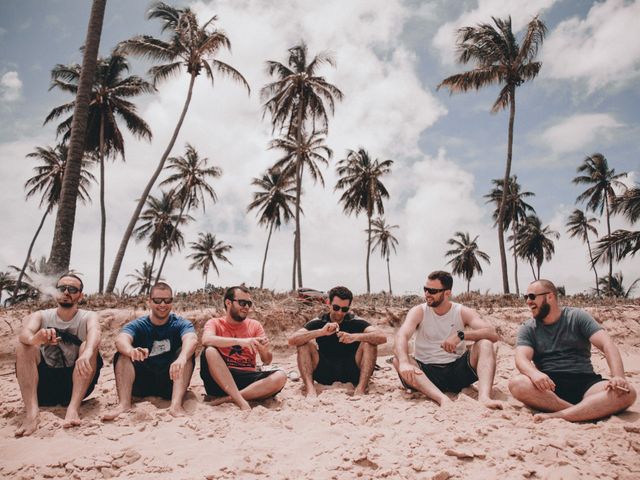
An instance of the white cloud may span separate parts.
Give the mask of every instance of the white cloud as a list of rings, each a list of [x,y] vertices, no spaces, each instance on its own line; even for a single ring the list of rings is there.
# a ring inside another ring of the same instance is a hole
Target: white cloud
[[[595,3],[584,19],[574,17],[561,23],[549,34],[544,46],[543,57],[544,66],[542,74],[547,77],[559,79],[581,80],[585,81],[590,92],[611,85],[627,84],[640,76],[640,43],[637,38],[637,23],[640,16],[640,1],[626,2],[622,0],[609,0]]]
[[[585,151],[598,143],[602,144],[603,138],[611,137],[615,131],[624,125],[618,122],[613,115],[598,113],[596,114],[576,114],[562,120],[547,128],[540,136],[541,143],[547,146],[555,155],[573,152],[589,153]]]
[[[433,44],[439,53],[442,62],[446,64],[454,64],[456,59],[456,44],[457,30],[462,27],[474,26],[480,23],[493,23],[490,17],[505,18],[511,14],[512,20],[512,29],[515,34],[525,28],[532,18],[550,8],[558,0],[533,0],[525,2],[517,0],[479,0],[476,8],[463,12],[456,20],[443,24],[434,35]]]
[[[0,77],[0,102],[9,103],[15,102],[21,98],[22,82],[17,71],[8,71]]]

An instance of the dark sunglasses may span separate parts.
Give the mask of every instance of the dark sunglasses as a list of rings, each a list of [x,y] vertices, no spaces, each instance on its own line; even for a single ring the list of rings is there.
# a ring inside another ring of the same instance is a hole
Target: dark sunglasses
[[[167,298],[151,298],[151,300],[154,304],[159,305],[163,303],[169,305],[167,304],[172,304],[173,300],[172,296]]]
[[[525,301],[529,300],[533,301],[535,300],[537,296],[544,295],[545,295],[551,292],[544,292],[540,293],[536,293],[538,294],[533,293],[525,294],[523,296]]]
[[[338,312],[338,311],[342,311],[344,313],[349,312],[347,311],[351,308],[348,306],[341,307],[338,305],[334,304],[330,305],[332,306],[333,311]]]
[[[240,306],[241,307],[247,307],[251,308],[253,304],[254,303],[250,300],[244,300],[242,299],[238,300],[234,299],[233,301],[237,302]]]
[[[430,294],[430,295],[434,295],[438,293],[446,291],[448,289],[444,288],[440,289],[434,288],[423,287],[424,292]]]
[[[56,286],[57,291],[61,293],[63,293],[67,292],[71,294],[75,294],[81,291],[80,290],[80,289],[74,286],[64,285],[58,285],[60,286]]]

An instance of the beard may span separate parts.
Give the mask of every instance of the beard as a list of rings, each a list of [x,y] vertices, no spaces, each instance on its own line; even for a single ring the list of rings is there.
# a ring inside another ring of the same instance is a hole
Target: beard
[[[537,314],[533,316],[537,321],[541,321],[544,320],[549,313],[550,312],[550,308],[549,304],[545,301],[538,309],[538,310]]]
[[[74,303],[64,302],[65,301],[60,301],[59,300],[58,305],[62,308],[68,309],[73,307],[74,305]]]
[[[436,308],[443,303],[444,299],[444,297],[439,300],[435,300],[434,298],[430,304],[428,300],[427,299],[427,303],[429,307]]]
[[[246,319],[247,315],[248,314],[243,314],[234,308],[231,308],[230,313],[231,318],[236,321],[238,322],[242,322]]]

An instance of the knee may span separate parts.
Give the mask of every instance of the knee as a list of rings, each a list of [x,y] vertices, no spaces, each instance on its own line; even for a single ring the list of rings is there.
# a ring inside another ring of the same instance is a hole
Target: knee
[[[287,376],[285,372],[281,370],[278,370],[270,376],[271,379],[276,390],[276,391],[280,391],[285,385],[287,381]]]
[[[493,355],[495,351],[494,348],[493,344],[490,340],[486,339],[481,339],[476,342],[477,347],[481,353],[488,353],[492,355]]]
[[[377,345],[374,345],[370,343],[364,342],[362,342],[361,345],[364,354],[375,355],[377,355]]]
[[[205,349],[205,355],[208,361],[214,361],[222,358],[217,348],[209,346],[208,345]]]
[[[397,358],[397,357],[394,356],[392,359],[392,364],[395,370],[398,371],[399,367],[399,362]]]
[[[514,397],[518,399],[522,398],[530,387],[531,383],[530,379],[526,376],[522,374],[518,374],[510,379],[508,386],[509,390]]]
[[[624,396],[626,396],[623,409],[624,409],[628,408],[634,404],[637,398],[637,392],[635,388],[633,386],[629,385],[629,393]]]
[[[299,354],[304,353],[311,352],[311,348],[315,348],[311,341],[303,344],[296,347],[297,353]]]
[[[30,360],[37,360],[39,353],[39,347],[31,345],[26,345],[18,340],[16,348],[16,362],[22,362]]]

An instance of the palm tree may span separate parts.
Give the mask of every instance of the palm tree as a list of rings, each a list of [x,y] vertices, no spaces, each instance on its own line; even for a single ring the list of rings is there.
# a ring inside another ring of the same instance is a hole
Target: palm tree
[[[375,210],[380,215],[384,215],[384,207],[383,200],[389,197],[389,193],[379,178],[391,172],[393,161],[389,159],[385,160],[372,159],[366,150],[361,148],[356,151],[348,150],[346,158],[341,160],[337,166],[337,172],[340,177],[335,186],[335,190],[344,189],[340,201],[343,205],[344,212],[348,215],[353,213],[357,216],[362,210],[366,213],[368,221],[367,238],[366,273],[367,293],[370,293],[370,284],[369,263],[371,248],[371,224]]]
[[[616,174],[614,169],[609,168],[607,159],[601,153],[596,153],[586,157],[581,165],[577,168],[577,172],[583,174],[573,178],[573,183],[580,185],[590,185],[586,190],[577,197],[576,203],[587,201],[586,208],[594,212],[598,211],[601,216],[604,210],[606,214],[607,230],[607,236],[611,235],[610,219],[612,204],[616,196],[615,192],[615,188],[626,189],[625,185],[618,179],[626,177],[627,173]],[[607,278],[613,281],[613,258],[610,251],[608,254],[609,270]]]
[[[11,273],[7,272],[0,272],[0,305],[2,301],[2,295],[5,290],[8,294],[12,289],[13,290],[15,285],[15,281]]]
[[[154,86],[137,76],[123,76],[130,69],[125,56],[116,53],[105,59],[99,59],[91,94],[85,145],[85,152],[97,152],[100,166],[100,198],[101,220],[99,272],[99,293],[103,293],[106,222],[104,162],[105,155],[120,154],[124,160],[125,153],[123,137],[116,118],[124,121],[129,131],[136,137],[151,140],[152,135],[149,126],[136,112],[136,106],[127,99],[134,96],[155,91]],[[82,67],[77,63],[69,66],[57,64],[51,72],[52,82],[50,90],[54,88],[76,95]],[[75,100],[53,109],[45,119],[45,124],[74,110]],[[63,142],[70,140],[72,116],[68,116],[57,128],[58,135],[63,135]]]
[[[307,46],[303,41],[289,49],[289,57],[286,65],[277,61],[267,61],[267,71],[269,75],[275,75],[277,80],[262,87],[261,96],[264,102],[264,114],[268,111],[271,115],[271,122],[274,130],[278,129],[294,139],[296,144],[302,145],[305,131],[315,133],[317,124],[325,132],[328,128],[328,119],[327,108],[333,115],[336,101],[342,100],[343,96],[341,91],[318,74],[319,68],[324,64],[335,66],[334,58],[327,52],[321,52],[307,63],[309,57]],[[298,286],[302,288],[301,238],[300,221],[301,208],[300,201],[302,186],[303,166],[302,152],[294,169],[296,190],[296,196],[294,258],[294,272],[297,264]],[[295,291],[296,285],[294,277],[293,285]]]
[[[640,249],[640,231],[631,231],[619,229],[598,240],[593,260],[596,263],[601,260],[606,261],[612,257],[619,261],[629,255],[634,256]],[[617,213],[621,213],[633,224],[640,219],[640,187],[635,187],[628,189],[625,193],[615,199],[613,206],[613,210]]]
[[[26,155],[27,158],[33,158],[39,160],[41,164],[33,168],[35,174],[27,180],[24,186],[26,190],[26,200],[41,193],[40,206],[46,208],[28,249],[26,257],[15,284],[13,297],[15,297],[20,289],[22,280],[32,255],[33,248],[48,215],[59,204],[64,174],[67,167],[68,147],[62,143],[54,147],[36,147],[35,151]],[[95,178],[88,170],[91,164],[91,160],[85,156],[82,161],[82,167],[78,190],[78,196],[83,203],[90,201],[88,188]]]
[[[106,0],[93,0],[84,48],[82,68],[78,84],[75,108],[71,125],[71,133],[69,142],[68,163],[62,185],[53,239],[49,258],[48,269],[56,273],[68,271],[73,237],[77,199],[79,194],[83,167],[84,149],[91,96],[91,91],[95,75]]]
[[[219,271],[215,260],[220,260],[232,264],[225,254],[233,248],[222,241],[216,239],[216,236],[209,233],[199,233],[199,238],[197,242],[190,242],[190,246],[192,253],[186,257],[194,260],[189,267],[189,270],[197,269],[201,270],[205,280],[204,286],[206,290],[208,273],[211,266],[219,276]]]
[[[632,292],[640,280],[640,278],[636,279],[626,290],[623,284],[623,280],[624,280],[622,272],[617,272],[611,277],[613,278],[604,277],[599,280],[600,286],[604,295],[623,298],[629,298]]]
[[[284,156],[275,163],[272,168],[280,170],[285,177],[293,178],[295,182],[296,196],[295,202],[296,228],[294,240],[294,258],[292,274],[292,289],[296,289],[296,266],[298,275],[298,285],[302,286],[300,246],[300,216],[303,212],[301,201],[302,192],[301,183],[305,170],[309,172],[314,182],[319,182],[324,188],[324,180],[319,165],[327,165],[333,154],[332,150],[324,144],[326,131],[313,131],[309,134],[305,131],[292,133],[273,140],[269,143],[269,149],[277,149],[284,152]]]
[[[508,184],[504,216],[503,226],[505,230],[511,228],[512,232],[513,244],[512,248],[514,260],[514,277],[516,289],[516,294],[519,295],[518,264],[515,248],[517,241],[517,234],[520,223],[525,219],[528,214],[535,214],[535,209],[523,200],[526,198],[535,196],[534,192],[520,191],[521,187],[517,180],[517,175],[511,176]],[[494,226],[498,224],[501,200],[502,202],[504,179],[493,179],[492,182],[494,186],[488,195],[483,196],[488,199],[486,203],[492,203],[496,206],[492,216],[494,220]]]
[[[283,222],[288,224],[294,215],[290,205],[295,204],[295,188],[293,184],[294,179],[290,176],[283,175],[281,171],[277,169],[271,169],[264,174],[259,178],[253,178],[251,184],[261,189],[253,193],[253,199],[247,208],[247,212],[257,210],[259,225],[269,225],[269,231],[262,265],[260,287],[262,289],[264,285],[264,277],[266,262],[271,236],[274,229],[279,229]]]
[[[202,204],[203,213],[205,210],[205,196],[209,197],[214,204],[217,200],[216,193],[208,182],[210,178],[219,178],[222,174],[222,169],[216,166],[208,167],[209,158],[201,158],[193,146],[187,143],[185,156],[169,157],[167,169],[174,171],[168,178],[161,182],[160,186],[174,186],[172,191],[180,205],[180,212],[178,218],[178,224],[184,213]],[[156,283],[160,277],[170,249],[166,248],[156,276]],[[171,236],[175,235],[176,230],[173,228]],[[173,238],[169,238],[168,245],[172,243]]]
[[[167,41],[146,35],[137,36],[121,43],[119,47],[120,51],[125,52],[166,63],[152,67],[149,71],[155,84],[177,74],[184,68],[189,76],[189,85],[184,105],[170,141],[142,194],[125,232],[117,253],[107,286],[107,292],[113,292],[128,243],[148,195],[160,174],[177,138],[190,104],[196,79],[203,71],[214,85],[214,73],[229,77],[244,86],[250,94],[249,86],[245,79],[235,68],[213,57],[222,49],[230,50],[231,44],[225,33],[211,26],[217,19],[216,15],[200,26],[196,14],[189,8],[178,9],[162,2],[155,2],[147,13],[147,19],[158,19],[163,23],[162,32],[171,32],[171,38]]]
[[[162,192],[162,196],[159,198],[150,195],[147,200],[147,207],[141,214],[139,219],[141,223],[135,230],[136,240],[140,241],[144,239],[148,239],[148,248],[152,255],[151,265],[149,271],[153,273],[157,252],[164,247],[171,251],[180,249],[184,244],[183,236],[179,229],[180,225],[184,224],[194,219],[189,214],[180,216],[177,211],[178,207],[175,196],[168,192]],[[149,277],[150,284],[153,277]]]
[[[387,267],[389,291],[389,295],[392,296],[392,292],[390,270],[390,259],[391,249],[395,254],[398,243],[398,239],[394,237],[391,231],[393,229],[399,228],[398,225],[387,225],[383,217],[378,217],[371,222],[371,227],[372,251],[375,251],[379,246],[381,255],[386,261]]]
[[[540,219],[534,215],[529,215],[521,225],[518,232],[518,242],[515,244],[516,252],[520,258],[527,260],[530,264],[534,280],[540,279],[540,269],[544,260],[550,261],[555,251],[553,238],[558,239],[560,236],[558,232],[551,230],[549,226],[542,227]],[[537,275],[534,269],[534,260],[537,266]]]
[[[133,274],[126,275],[134,280],[130,285],[130,287],[137,291],[137,295],[141,295],[150,290],[151,285],[150,283],[150,279],[153,278],[154,273],[151,265],[147,262],[143,262],[142,268],[138,270],[134,270]],[[163,281],[162,277],[155,281]],[[123,288],[123,293],[125,293],[124,290],[127,290]]]
[[[594,217],[588,217],[581,209],[575,209],[569,217],[566,226],[571,239],[577,237],[583,242],[587,244],[590,260],[590,265],[594,272],[596,283],[596,292],[598,296],[600,295],[599,288],[599,281],[597,271],[595,266],[589,239],[589,233],[593,234],[597,237],[598,233],[596,228],[593,224],[598,223],[598,220]]]
[[[513,142],[513,133],[516,105],[515,98],[516,88],[525,82],[534,79],[540,71],[542,64],[534,59],[547,31],[546,24],[536,16],[529,22],[526,32],[519,46],[511,27],[511,17],[504,19],[492,18],[495,26],[485,23],[470,27],[464,27],[458,30],[458,62],[465,64],[473,61],[477,66],[473,70],[453,75],[443,80],[436,88],[447,87],[451,93],[466,92],[470,90],[477,90],[488,85],[499,84],[504,85],[490,112],[495,113],[508,107],[510,111],[509,117],[507,158],[503,184],[508,184],[511,173]],[[509,292],[509,287],[504,239],[504,224],[508,190],[504,189],[498,217],[498,229],[504,294]]]
[[[479,249],[477,243],[478,235],[472,241],[468,232],[461,232],[459,231],[454,233],[454,237],[449,239],[446,243],[456,248],[446,252],[445,257],[454,257],[446,263],[453,265],[453,274],[461,276],[467,281],[467,294],[470,290],[470,281],[476,273],[482,274],[483,272],[480,262],[481,259],[490,264],[490,259],[489,255]]]
[[[47,261],[46,256],[42,256],[38,260],[32,259],[29,260],[26,268],[23,273],[23,279],[20,286],[14,290],[11,298],[6,300],[5,303],[15,304],[27,300],[34,300],[39,298],[41,293],[40,289],[38,285],[42,283],[43,278],[48,279]],[[21,271],[16,265],[9,265],[9,270],[16,273]],[[49,283],[46,279],[44,283]],[[51,292],[46,293],[50,295]]]

